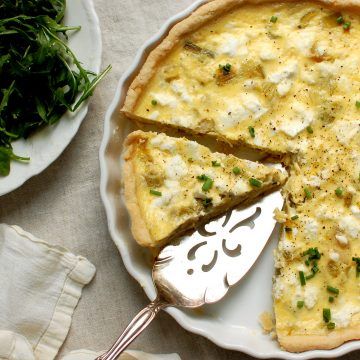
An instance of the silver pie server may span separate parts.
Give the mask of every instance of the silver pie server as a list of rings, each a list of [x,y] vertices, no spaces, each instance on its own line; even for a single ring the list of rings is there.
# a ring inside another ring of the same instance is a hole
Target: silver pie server
[[[277,208],[281,209],[284,202],[279,190],[264,197],[253,205],[232,210],[222,217],[214,220],[203,226],[190,235],[183,236],[176,244],[166,246],[159,254],[155,261],[152,272],[153,282],[157,290],[157,297],[146,308],[139,312],[110,349],[94,360],[115,360],[128,346],[151,322],[160,310],[170,306],[192,308],[196,308],[206,304],[217,302],[225,296],[231,286],[235,285],[250,269],[263,250],[274,229],[276,222],[273,216],[273,211]]]

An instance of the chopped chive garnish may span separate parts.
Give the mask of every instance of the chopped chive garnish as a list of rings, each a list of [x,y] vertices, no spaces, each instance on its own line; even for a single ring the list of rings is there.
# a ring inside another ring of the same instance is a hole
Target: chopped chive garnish
[[[308,257],[305,261],[306,266],[310,266],[310,264],[312,265],[311,272],[312,273],[308,275],[304,278],[307,280],[308,280],[314,277],[319,270],[317,262],[321,257],[321,255],[317,248],[310,248],[301,254],[303,255],[301,256],[308,256]]]
[[[308,280],[312,279],[315,275],[316,274],[312,273],[311,274],[306,276],[305,279]]]
[[[356,264],[356,277],[359,277],[360,275],[360,257],[353,257],[352,259]]]
[[[291,217],[291,220],[296,220],[300,217],[297,215],[295,215]]]
[[[197,176],[197,179],[201,181],[206,181],[204,180],[208,179],[208,175],[207,177],[205,174],[201,174],[203,175]]]
[[[360,101],[356,101],[356,106],[359,110],[360,108]]]
[[[349,30],[351,26],[351,22],[349,21],[345,22],[343,25],[343,29],[345,30]]]
[[[254,127],[250,126],[249,125],[248,129],[251,137],[254,138],[255,136],[255,131]]]
[[[275,23],[277,22],[278,18],[278,17],[273,15],[272,17],[271,15],[270,22]]]
[[[232,170],[235,175],[239,175],[241,173],[241,169],[238,167],[234,167],[233,170]]]
[[[309,134],[313,134],[313,132],[314,132],[312,127],[311,126],[307,126],[306,129]]]
[[[204,174],[197,176],[197,179],[204,182],[203,187],[202,185],[202,190],[205,192],[209,191],[212,188],[213,184],[213,180],[211,178]]]
[[[210,178],[208,176],[204,183],[202,187],[202,190],[205,192],[209,191],[212,188],[213,184],[213,180]]]
[[[330,322],[327,324],[327,328],[330,330],[333,330],[335,327],[335,323],[334,322]]]
[[[311,267],[311,271],[312,271],[314,275],[319,271],[319,269],[317,265],[317,262],[314,262],[314,264],[312,268]]]
[[[304,301],[297,301],[297,308],[301,309],[304,305]]]
[[[344,19],[341,14],[336,20],[338,24],[343,24],[344,23]]]
[[[220,163],[216,161],[212,161],[212,166],[215,167],[219,167],[222,165]]]
[[[225,65],[221,65],[220,63],[219,68],[221,71],[222,69],[223,75],[228,75],[230,73],[232,65],[228,63]]]
[[[308,188],[304,188],[304,192],[307,199],[311,199],[312,198],[312,194],[311,192]]]
[[[299,275],[300,281],[301,286],[307,285],[306,284],[306,280],[304,274],[304,272],[303,271],[299,271]]]
[[[343,194],[343,189],[339,187],[339,189],[338,187],[335,191],[335,194],[339,197],[341,197]]]
[[[259,180],[255,178],[250,178],[249,181],[250,185],[252,185],[252,186],[260,188],[262,186],[262,182]]]
[[[330,292],[338,295],[339,293],[339,289],[336,288],[328,285],[327,288],[328,291]]]
[[[310,256],[307,258],[310,260],[318,259],[317,260],[321,258],[321,256],[320,252],[319,252],[317,247],[313,248],[310,248],[304,252],[303,251],[302,256],[306,256],[306,255]]]
[[[288,227],[285,227],[285,232],[292,232],[292,228]]]
[[[333,303],[334,301],[334,297],[333,296],[329,296],[329,298],[328,299],[330,303]]]
[[[212,198],[207,198],[203,199],[203,204],[205,208],[210,207],[208,206],[212,206]]]
[[[152,189],[150,189],[150,194],[157,196],[162,196],[162,193],[159,191]]]
[[[323,308],[323,318],[326,323],[328,323],[331,319],[331,312],[329,308]]]
[[[156,101],[158,100],[153,99],[151,102],[152,105],[155,106],[156,106],[158,102]]]

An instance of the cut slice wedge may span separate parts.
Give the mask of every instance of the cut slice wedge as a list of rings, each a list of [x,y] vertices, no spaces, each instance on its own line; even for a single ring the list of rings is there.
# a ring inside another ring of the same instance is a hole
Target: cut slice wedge
[[[209,148],[184,138],[174,138],[166,135],[149,132],[136,131],[130,134],[125,141],[124,166],[124,178],[125,200],[131,219],[133,236],[140,245],[147,247],[159,247],[199,224],[199,221],[205,221],[216,216],[241,203],[248,202],[260,195],[283,184],[287,178],[286,173],[276,169],[258,163],[240,159],[234,156],[211,152]]]

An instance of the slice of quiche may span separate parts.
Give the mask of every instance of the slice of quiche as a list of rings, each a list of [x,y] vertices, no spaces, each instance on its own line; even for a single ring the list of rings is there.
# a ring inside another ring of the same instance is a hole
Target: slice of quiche
[[[173,238],[198,225],[199,221],[206,221],[241,203],[252,200],[262,194],[283,184],[287,178],[286,174],[278,170],[258,163],[240,159],[233,156],[220,153],[212,153],[210,149],[195,142],[182,138],[174,138],[161,134],[150,132],[137,131],[130,134],[125,141],[124,166],[124,182],[125,202],[131,218],[133,236],[140,245],[148,247],[156,247],[164,245]]]

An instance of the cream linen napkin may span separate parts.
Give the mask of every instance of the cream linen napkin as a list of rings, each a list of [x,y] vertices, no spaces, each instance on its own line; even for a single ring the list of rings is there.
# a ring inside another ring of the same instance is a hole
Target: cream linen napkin
[[[73,312],[81,296],[82,288],[91,281],[95,273],[95,267],[84,257],[76,256],[62,247],[54,246],[36,238],[18,227],[0,224],[0,360],[53,360],[58,352],[68,333],[71,323]],[[153,355],[129,350],[119,358],[123,360],[181,360],[177,354],[164,355]],[[67,355],[63,360],[92,360],[101,354],[85,350],[78,350]]]
[[[89,283],[95,274],[95,267],[84,257],[76,256],[59,246],[52,246],[41,240],[37,239],[17,226],[11,226],[0,224],[0,346],[0,359],[33,360],[53,360],[65,339],[69,330],[74,310],[79,300],[83,286]]]

